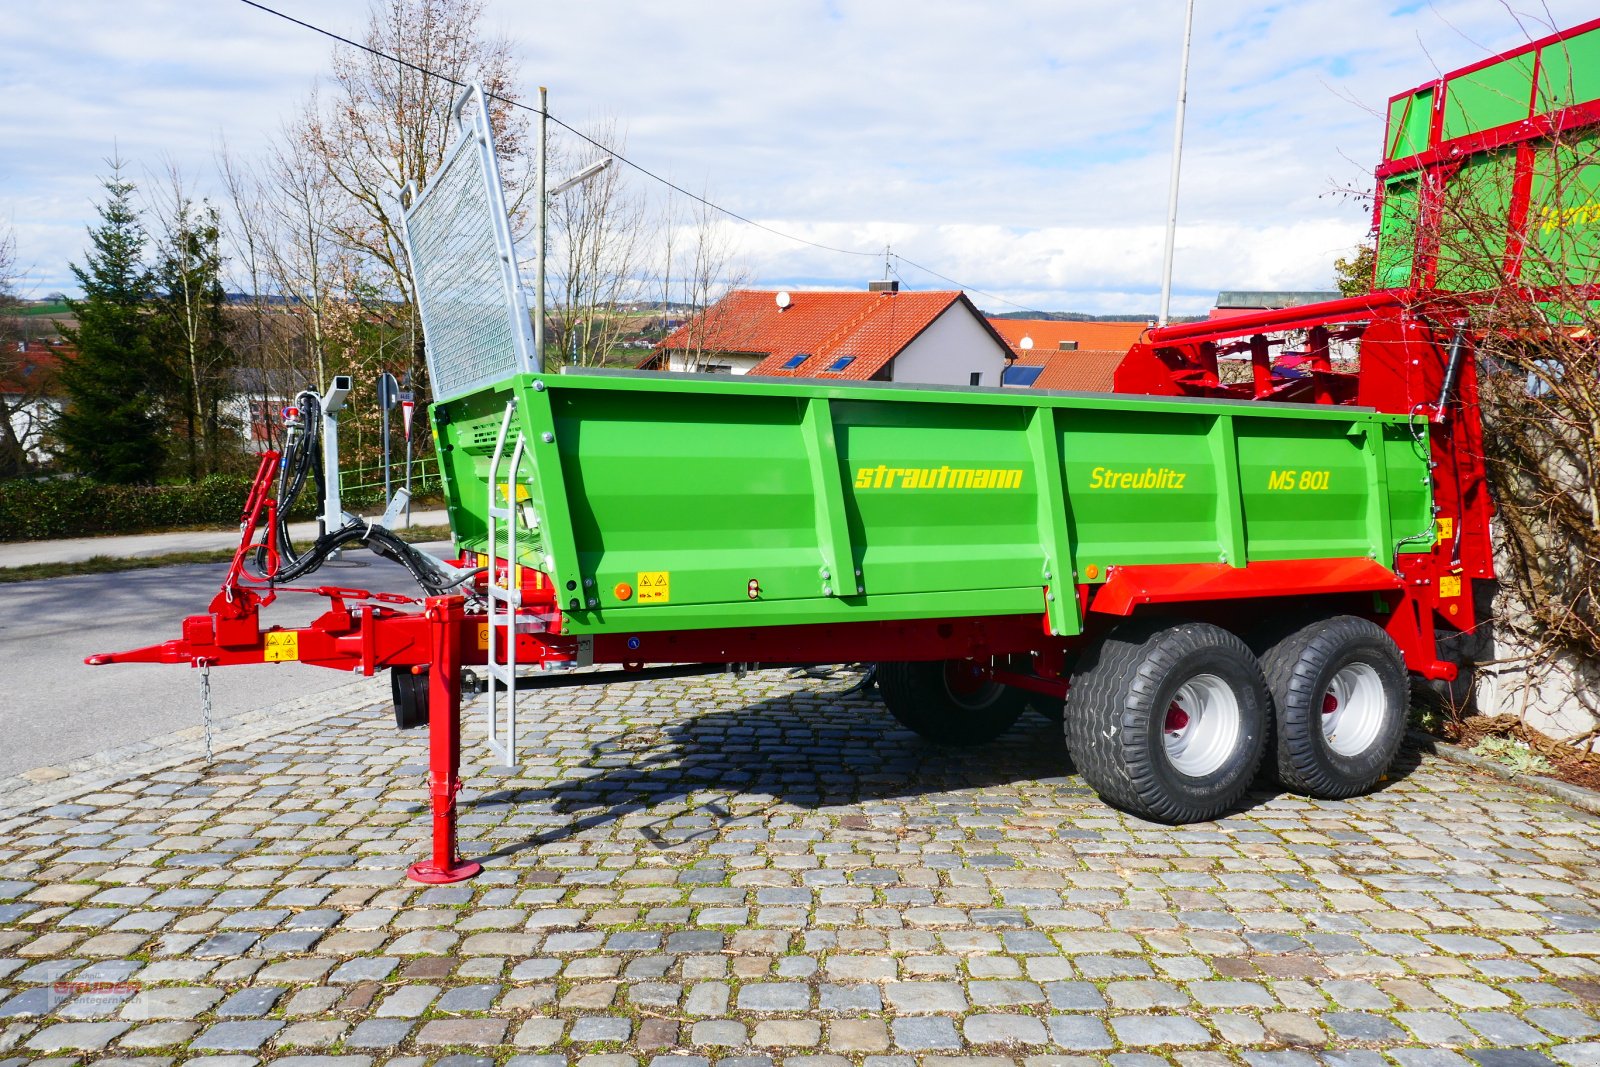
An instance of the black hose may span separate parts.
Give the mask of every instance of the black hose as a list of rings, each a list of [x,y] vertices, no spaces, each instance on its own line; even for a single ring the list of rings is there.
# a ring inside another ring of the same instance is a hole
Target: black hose
[[[422,589],[431,595],[443,595],[481,573],[482,569],[441,581],[425,554],[384,527],[358,519],[335,530],[323,532],[303,554],[296,551],[289,534],[288,515],[304,489],[309,474],[316,484],[319,512],[325,509],[327,491],[321,459],[322,446],[320,397],[307,390],[297,397],[305,432],[293,436],[286,446],[280,463],[276,493],[275,535],[279,550],[278,570],[268,573],[265,543],[256,549],[251,567],[252,573],[271,584],[289,583],[319,568],[338,548],[353,542],[365,542],[372,551],[403,566]]]
[[[256,577],[269,582],[285,582],[284,572],[295,566],[302,558],[296,550],[289,532],[288,516],[303,491],[309,473],[317,484],[319,509],[327,494],[320,460],[322,421],[319,396],[307,389],[296,397],[304,432],[290,435],[280,462],[276,495],[276,517],[273,530],[279,550],[279,569],[275,572],[268,573],[265,543],[257,549],[250,570]]]

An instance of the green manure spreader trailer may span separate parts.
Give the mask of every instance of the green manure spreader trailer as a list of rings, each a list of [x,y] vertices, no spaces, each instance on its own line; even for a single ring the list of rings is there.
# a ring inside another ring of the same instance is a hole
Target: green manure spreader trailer
[[[1345,798],[1375,788],[1392,764],[1405,730],[1412,678],[1449,683],[1462,667],[1441,653],[1441,639],[1477,626],[1473,581],[1493,578],[1471,301],[1445,207],[1454,199],[1495,205],[1500,250],[1596,248],[1595,171],[1580,150],[1600,125],[1598,67],[1600,19],[1395,97],[1380,172],[1378,287],[1363,297],[1149,330],[1119,366],[1113,395],[542,367],[518,273],[482,91],[469,90],[456,105],[462,135],[425,189],[404,194],[406,232],[434,395],[430,414],[457,556],[443,562],[338,509],[336,417],[348,380],[288,411],[289,446],[264,458],[236,561],[209,612],[185,620],[181,639],[90,660],[203,664],[291,661],[392,676],[399,724],[430,726],[435,854],[410,872],[426,882],[471,876],[453,840],[461,691],[487,688],[489,746],[515,765],[518,691],[784,665],[872,663],[884,705],[901,724],[937,745],[977,745],[1003,734],[1028,707],[1062,720],[1073,765],[1108,803],[1167,823],[1212,819],[1234,808],[1260,773],[1315,798]],[[322,586],[332,609],[308,628],[264,627],[259,610],[339,546],[355,540],[406,564],[428,595],[419,601]],[[321,462],[327,535],[297,553],[280,518]],[[1570,289],[1582,279],[1545,273],[1537,283]],[[1482,175],[1502,176],[1502,193],[1484,193]]]

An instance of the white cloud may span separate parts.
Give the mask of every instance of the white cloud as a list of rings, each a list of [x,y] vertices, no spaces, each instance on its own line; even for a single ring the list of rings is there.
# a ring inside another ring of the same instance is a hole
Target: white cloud
[[[1027,0],[983,6],[944,0],[546,4],[490,0],[489,23],[515,41],[529,98],[539,83],[551,86],[553,112],[571,122],[611,114],[628,129],[630,157],[753,218],[812,239],[874,253],[887,242],[906,257],[985,292],[1030,306],[1097,311],[1153,309],[1157,285],[1183,0]],[[1449,69],[1545,32],[1543,7],[1521,16],[1486,0],[1437,0],[1427,3],[1211,0],[1197,7],[1176,273],[1176,309],[1201,311],[1219,287],[1319,288],[1331,282],[1331,265],[1367,228],[1361,208],[1326,194],[1334,185],[1366,183],[1377,152],[1386,97]],[[37,291],[66,285],[112,145],[141,168],[157,170],[166,155],[195,172],[206,171],[219,136],[248,153],[263,144],[295,108],[328,58],[328,41],[236,2],[12,0],[0,49],[0,138],[25,149],[0,162],[0,213],[12,218]],[[854,286],[883,270],[876,258],[829,255],[739,226],[741,250],[754,279],[777,286],[824,280]],[[364,0],[276,0],[283,11],[349,35],[360,35]],[[1565,27],[1594,14],[1582,0],[1549,0],[1549,17]],[[908,285],[945,284],[902,267]]]

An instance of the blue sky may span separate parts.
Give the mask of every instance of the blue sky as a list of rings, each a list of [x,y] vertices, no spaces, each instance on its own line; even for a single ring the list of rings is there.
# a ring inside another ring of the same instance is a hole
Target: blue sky
[[[487,0],[486,27],[514,41],[526,94],[549,85],[552,112],[573,123],[611,116],[627,131],[629,157],[752,218],[811,240],[880,256],[832,255],[730,223],[729,233],[747,277],[763,286],[858,285],[881,274],[883,246],[966,284],[982,308],[1145,312],[1156,306],[1183,1],[1012,0],[1002,5],[905,0],[763,3],[718,2],[539,4]],[[1385,99],[1454,67],[1594,16],[1593,3],[1441,0],[1425,3],[1198,0],[1195,26],[1173,310],[1200,313],[1220,288],[1327,288],[1334,261],[1365,234],[1367,209],[1333,190],[1367,185],[1380,142]],[[0,158],[0,218],[11,223],[32,296],[69,286],[108,157],[119,152],[136,179],[181,166],[201,190],[214,184],[214,151],[222,139],[247,158],[266,144],[328,66],[329,42],[232,0],[10,0],[0,51],[0,136],[17,149]],[[281,10],[348,35],[360,35],[366,0],[275,0]],[[945,283],[902,265],[906,286],[945,287]]]

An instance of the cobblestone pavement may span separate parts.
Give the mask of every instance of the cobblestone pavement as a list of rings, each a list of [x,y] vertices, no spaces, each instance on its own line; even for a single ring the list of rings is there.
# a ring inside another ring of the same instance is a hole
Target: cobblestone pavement
[[[470,736],[462,834],[487,871],[470,884],[428,888],[405,882],[402,868],[425,849],[424,735],[395,733],[385,710],[370,705],[233,749],[210,768],[196,760],[0,821],[0,1067],[27,1061],[317,1067],[378,1065],[656,1067],[938,1067],[949,1062],[1061,1067],[1074,1064],[1467,1067],[1600,1066],[1600,822],[1553,799],[1431,758],[1402,767],[1380,794],[1335,804],[1261,792],[1245,812],[1216,823],[1169,829],[1106,808],[1070,772],[1057,727],[1031,715],[998,744],[958,754],[933,749],[896,727],[880,707],[831,696],[847,683],[770,674],[569,691],[546,699],[521,771],[496,774]]]

